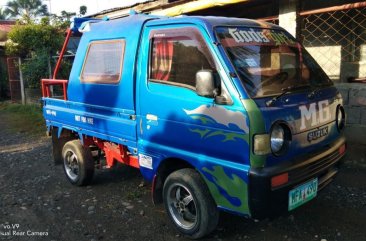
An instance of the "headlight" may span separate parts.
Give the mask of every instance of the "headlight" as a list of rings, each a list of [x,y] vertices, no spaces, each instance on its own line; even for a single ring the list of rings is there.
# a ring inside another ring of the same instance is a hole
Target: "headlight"
[[[345,126],[345,115],[344,108],[341,106],[340,106],[337,108],[336,119],[337,117],[336,121],[337,127],[339,131],[343,130]]]
[[[270,136],[271,149],[274,154],[275,154],[279,153],[282,149],[284,145],[285,141],[285,132],[283,127],[279,124],[275,124],[272,128],[272,130]]]

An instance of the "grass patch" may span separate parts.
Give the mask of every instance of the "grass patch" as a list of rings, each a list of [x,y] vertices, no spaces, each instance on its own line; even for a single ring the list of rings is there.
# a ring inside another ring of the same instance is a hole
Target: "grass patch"
[[[39,136],[44,135],[45,131],[45,125],[42,113],[42,109],[40,106],[31,104],[27,105],[16,104],[7,102],[0,102],[0,111],[1,117],[5,123],[6,127],[12,132],[18,133],[19,132],[24,133],[31,136]]]

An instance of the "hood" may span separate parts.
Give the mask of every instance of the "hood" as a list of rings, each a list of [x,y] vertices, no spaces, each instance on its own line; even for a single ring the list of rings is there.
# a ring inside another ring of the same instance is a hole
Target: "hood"
[[[256,99],[255,101],[262,114],[265,121],[265,128],[268,134],[273,124],[277,122],[281,122],[289,128],[291,133],[291,139],[288,151],[283,156],[277,157],[270,155],[267,159],[267,165],[271,166],[283,160],[289,160],[302,153],[308,153],[327,145],[335,140],[340,134],[337,127],[336,120],[337,107],[342,104],[342,98],[335,87],[331,86],[318,90],[313,96],[309,97],[310,91],[298,93],[290,93],[281,97],[275,101],[269,107],[266,103],[274,97]]]

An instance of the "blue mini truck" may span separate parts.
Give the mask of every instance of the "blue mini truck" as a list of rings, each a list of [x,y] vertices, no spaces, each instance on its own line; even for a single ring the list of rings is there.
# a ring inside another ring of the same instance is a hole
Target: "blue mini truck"
[[[345,124],[345,114],[342,104],[342,97],[325,73],[302,46],[282,28],[268,23],[243,19],[216,17],[162,17],[140,14],[132,14],[127,17],[115,20],[77,19],[68,31],[67,37],[52,79],[42,80],[44,118],[53,144],[53,155],[55,162],[62,164],[67,178],[72,184],[80,186],[91,183],[95,168],[110,167],[119,162],[139,169],[146,180],[152,183],[152,195],[155,203],[163,202],[167,213],[175,227],[183,234],[192,238],[200,238],[212,232],[217,226],[220,210],[257,219],[276,215],[294,209],[316,197],[317,193],[333,179],[338,170],[339,163],[346,150],[346,143],[343,131]],[[73,35],[82,35],[68,80],[57,80],[56,76],[69,39]],[[57,95],[57,88],[61,89],[61,94]]]

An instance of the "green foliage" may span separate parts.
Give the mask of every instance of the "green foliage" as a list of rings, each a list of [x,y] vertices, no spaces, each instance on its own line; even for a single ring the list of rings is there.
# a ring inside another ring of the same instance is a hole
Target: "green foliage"
[[[34,19],[38,16],[43,16],[48,15],[48,12],[47,5],[43,4],[41,0],[12,0],[7,3],[7,7],[4,11],[5,14],[15,18]]]
[[[17,25],[12,28],[8,35],[9,40],[6,44],[6,53],[9,55],[24,57],[32,57],[33,54],[41,50],[50,53],[55,53],[62,45],[64,38],[64,32],[58,27],[52,26],[48,24],[49,20],[45,19],[39,24],[32,23],[24,25],[18,23]]]
[[[0,102],[0,110],[10,113],[16,113],[20,114],[21,113],[29,116],[31,115],[40,116],[41,118],[42,114],[42,109],[40,106],[31,104],[29,105],[24,105],[12,103],[11,104],[7,102]]]
[[[34,55],[32,59],[28,60],[24,60],[22,65],[21,67],[23,75],[24,80],[26,80],[26,87],[31,88],[39,88],[40,86],[40,80],[43,78],[49,78],[49,68],[48,66],[49,56],[48,52],[44,51],[39,51]]]
[[[39,88],[40,84],[40,79],[49,77],[49,58],[57,52],[62,46],[64,39],[64,30],[59,26],[50,25],[51,18],[43,18],[39,24],[34,23],[24,24],[19,23],[9,32],[8,36],[9,40],[6,44],[6,54],[14,56],[19,56],[23,58],[31,58],[31,60],[24,60],[22,66],[23,77],[29,88]]]
[[[33,136],[39,136],[43,135],[45,130],[44,125],[44,120],[42,114],[42,108],[37,105],[31,105],[11,104],[7,102],[0,102],[0,112],[7,114],[2,116],[6,119],[10,126],[10,131],[19,132],[25,132],[25,134]]]
[[[57,75],[57,79],[69,79],[69,77],[71,70],[73,62],[73,59],[65,58],[63,58],[62,62],[61,62],[59,71]],[[56,60],[58,60],[57,58]]]
[[[71,22],[71,18],[75,17],[76,16],[76,12],[68,12],[64,10],[62,11],[61,12],[61,17],[62,17],[64,21]]]
[[[3,10],[4,9],[0,8],[0,20],[5,20],[6,19],[6,15]]]
[[[60,29],[66,30],[70,25],[71,21],[67,21],[61,16],[59,16],[55,14],[51,14],[50,16],[45,17],[41,19],[41,24],[43,20],[44,21],[48,21],[51,25]]]
[[[77,14],[63,11],[61,16],[53,15],[47,16],[37,20],[33,17],[47,14],[47,9],[44,11],[40,0],[13,0],[6,11],[13,16],[21,17],[17,24],[12,29],[8,35],[8,40],[6,44],[6,54],[10,56],[18,56],[24,59],[21,68],[26,87],[33,88],[40,88],[40,79],[45,78],[49,78],[49,63],[51,56],[56,55],[58,50],[60,50],[64,41],[65,30],[70,25],[70,19]],[[62,64],[58,78],[68,78],[71,67],[71,62],[66,62]],[[15,13],[20,10],[25,14],[21,15]],[[83,8],[82,10],[87,10]]]

